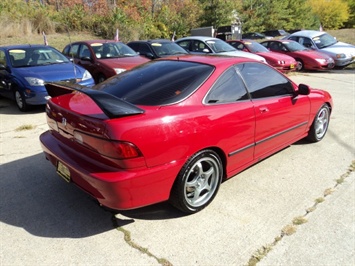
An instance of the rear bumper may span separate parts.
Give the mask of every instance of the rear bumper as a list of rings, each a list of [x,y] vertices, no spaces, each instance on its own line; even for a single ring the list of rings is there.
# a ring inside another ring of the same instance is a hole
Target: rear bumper
[[[57,168],[59,162],[67,168],[70,174],[70,181],[85,191],[99,201],[99,203],[109,208],[119,210],[133,209],[168,200],[170,195],[170,191],[183,162],[174,162],[152,168],[136,169],[121,169],[109,166],[100,161],[94,160],[87,155],[79,152],[58,140],[49,130],[40,136],[40,140],[42,148],[47,159]]]

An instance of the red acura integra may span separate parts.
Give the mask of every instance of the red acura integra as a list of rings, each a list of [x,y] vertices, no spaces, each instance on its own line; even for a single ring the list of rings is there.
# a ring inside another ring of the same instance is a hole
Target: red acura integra
[[[229,178],[251,165],[301,139],[306,138],[311,142],[320,141],[326,133],[332,108],[331,95],[325,91],[310,88],[303,84],[297,85],[269,65],[246,58],[211,56],[189,56],[153,61],[111,78],[89,89],[69,88],[61,84],[48,84],[47,89],[52,96],[46,107],[49,129],[39,137],[46,157],[56,168],[58,173],[66,180],[75,184],[98,200],[101,205],[117,210],[132,209],[168,200],[176,207],[184,212],[195,213],[208,205],[216,195],[222,180]],[[69,92],[60,96],[54,95]]]

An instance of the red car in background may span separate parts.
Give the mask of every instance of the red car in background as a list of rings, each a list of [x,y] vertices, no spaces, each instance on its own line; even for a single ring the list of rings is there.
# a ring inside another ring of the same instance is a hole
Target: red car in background
[[[73,59],[75,63],[88,70],[94,79],[96,84],[101,82],[115,75],[123,72],[151,60],[139,55],[132,49],[124,43],[118,42],[111,40],[90,40],[88,41],[80,41],[69,44],[64,48],[62,53],[69,58]]]
[[[47,122],[50,129],[39,136],[46,157],[66,181],[76,185],[98,200],[101,205],[117,210],[132,209],[168,200],[176,207],[186,213],[195,213],[207,206],[215,197],[222,181],[231,177],[257,162],[301,139],[306,138],[311,142],[321,141],[327,132],[332,106],[332,99],[329,93],[303,84],[298,85],[269,65],[252,59],[226,56],[187,55],[166,59],[154,60],[109,79],[91,88],[69,89],[67,84],[45,84],[49,93],[61,91],[70,93],[50,98],[46,107]]]
[[[300,71],[303,70],[328,70],[334,68],[335,64],[334,60],[329,56],[323,53],[313,50],[309,49],[295,41],[287,40],[272,40],[268,41],[264,41],[260,43],[271,51],[290,56],[294,58],[297,62],[296,70]]]
[[[287,72],[296,70],[296,66],[297,64],[296,60],[292,57],[278,53],[273,52],[269,50],[259,43],[255,41],[251,40],[228,40],[227,42],[234,47],[239,50],[247,52],[254,53],[265,58],[266,62],[270,65],[279,70],[283,72]]]

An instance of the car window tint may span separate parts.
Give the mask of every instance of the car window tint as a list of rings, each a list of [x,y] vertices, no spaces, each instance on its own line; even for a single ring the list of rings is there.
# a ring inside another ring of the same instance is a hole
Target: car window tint
[[[279,96],[293,94],[293,87],[290,81],[277,71],[274,69],[266,65],[257,63],[246,63],[244,64],[237,65],[237,68],[242,76],[247,86],[247,88],[252,98],[254,99]]]
[[[221,76],[213,86],[207,95],[204,103],[212,104],[213,103],[229,103],[234,102],[240,100],[245,100],[249,98],[244,84],[239,75],[237,75],[235,68],[231,67],[221,75]]]
[[[185,98],[195,91],[206,79],[214,70],[213,66],[198,63],[179,61],[158,61],[160,62],[149,63],[139,66],[131,71],[127,71],[103,83],[97,85],[95,88],[104,91],[131,103],[142,105],[162,105],[175,103]]]

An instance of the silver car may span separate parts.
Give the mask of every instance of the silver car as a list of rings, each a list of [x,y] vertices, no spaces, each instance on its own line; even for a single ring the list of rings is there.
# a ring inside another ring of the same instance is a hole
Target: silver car
[[[212,54],[232,56],[242,57],[249,58],[266,63],[265,58],[252,53],[240,51],[235,48],[226,42],[220,39],[211,37],[199,36],[191,36],[189,37],[185,37],[177,40],[176,43],[187,51],[192,54]]]
[[[303,30],[294,33],[284,38],[286,39],[293,40],[298,42],[308,48],[316,50],[325,53],[333,58],[335,62],[335,67],[344,67],[355,62],[355,46],[353,45],[337,41],[336,38],[325,32],[310,30]]]

